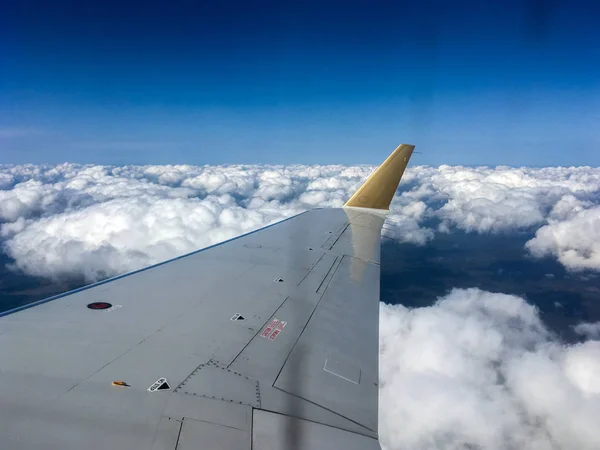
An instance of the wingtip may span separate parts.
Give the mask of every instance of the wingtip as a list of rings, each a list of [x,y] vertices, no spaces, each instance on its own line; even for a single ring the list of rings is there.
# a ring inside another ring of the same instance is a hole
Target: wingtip
[[[386,159],[369,177],[365,182],[346,203],[344,207],[353,207],[366,208],[380,210],[388,210],[390,204],[415,147],[413,144],[400,144]]]

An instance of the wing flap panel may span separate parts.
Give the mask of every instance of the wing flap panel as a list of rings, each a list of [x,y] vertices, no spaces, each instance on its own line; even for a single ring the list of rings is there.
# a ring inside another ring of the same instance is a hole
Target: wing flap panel
[[[185,417],[200,421],[213,423],[241,430],[250,431],[252,424],[252,407],[246,405],[230,402],[225,402],[218,399],[184,394],[176,392],[169,396],[165,407],[163,411],[163,417],[167,417],[176,420],[181,420]]]
[[[237,429],[211,423],[198,421],[188,418],[184,418],[176,450],[189,450],[208,449],[231,450],[250,450],[252,445],[251,438],[251,433]]]
[[[378,333],[379,270],[378,265],[345,255],[324,295],[282,369],[274,386],[292,395],[300,397],[337,413],[373,431],[377,431]]]
[[[4,362],[0,377],[0,394],[11,404],[10,411],[0,409],[0,430],[5,435],[34,446],[42,435],[50,448],[71,448],[84,440],[91,448],[152,448],[152,443],[168,448],[176,425],[161,425],[165,418],[181,422],[184,417],[214,424],[216,436],[223,425],[249,432],[252,407],[259,407],[369,436],[376,436],[370,416],[378,392],[365,389],[377,362],[377,334],[367,336],[359,323],[378,317],[378,265],[369,261],[361,246],[372,247],[379,239],[378,221],[365,216],[354,224],[347,225],[361,215],[345,209],[311,211],[239,239],[76,292],[2,318],[0,357]],[[163,376],[173,388],[189,377],[189,394],[171,391],[149,393],[146,388]],[[15,425],[20,407],[24,416],[40,417],[34,421],[39,434],[29,435],[25,426]],[[117,306],[109,311],[92,311],[85,306],[92,301],[105,301]],[[190,374],[212,359],[220,370]],[[376,359],[364,353],[368,345],[355,342],[359,335],[376,345],[368,350]],[[191,444],[197,425],[190,425],[184,435]],[[236,381],[216,374],[228,370],[235,372]],[[125,380],[130,387],[122,388],[112,386],[113,380]],[[369,411],[364,417],[355,411],[361,404]],[[362,309],[360,299],[375,301]],[[238,381],[240,377],[248,377],[250,385]],[[265,335],[267,324],[277,321]],[[224,409],[215,407],[216,403],[228,406]]]
[[[290,295],[281,306],[264,323],[263,327],[230,365],[230,369],[247,374],[252,377],[272,384],[290,352],[294,344],[304,329],[324,289],[328,284],[339,258],[325,253],[314,267],[293,291],[290,291]],[[279,321],[267,335],[263,335],[271,321]],[[282,321],[286,324],[272,339],[270,338]]]
[[[254,410],[252,438],[252,449],[284,450],[381,450],[378,441],[373,438],[313,422],[270,412],[258,410]]]

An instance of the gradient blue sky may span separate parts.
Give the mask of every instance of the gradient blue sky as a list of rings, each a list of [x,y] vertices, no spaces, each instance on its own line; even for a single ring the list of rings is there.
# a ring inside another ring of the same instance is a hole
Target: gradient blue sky
[[[378,163],[400,142],[415,143],[421,152],[414,161],[421,164],[600,165],[600,4],[595,2],[544,0],[520,1],[375,1],[219,2],[181,1],[136,3],[107,0],[100,2],[23,0],[4,3],[0,10],[0,163],[49,162],[144,163]]]

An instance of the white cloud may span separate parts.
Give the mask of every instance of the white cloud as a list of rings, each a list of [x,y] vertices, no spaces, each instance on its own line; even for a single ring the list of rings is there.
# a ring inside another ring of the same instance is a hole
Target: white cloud
[[[548,224],[537,230],[535,237],[526,243],[526,247],[533,256],[540,257],[548,255],[553,255],[566,267],[573,270],[580,270],[591,269],[600,270],[600,206],[596,206],[589,209],[581,209],[579,204],[579,208],[574,208],[567,214],[559,213],[567,219],[563,221],[550,219]]]
[[[573,195],[567,194],[562,197],[553,207],[550,213],[550,218],[554,220],[566,220],[574,217],[578,213],[593,206],[593,202],[583,200],[579,199]]]
[[[454,449],[475,448],[485,450],[517,449],[600,449],[600,429],[596,424],[600,408],[600,342],[589,341],[573,346],[565,346],[554,340],[541,322],[538,311],[519,297],[487,292],[476,289],[456,289],[429,308],[408,309],[402,306],[382,305],[380,317],[380,438],[385,449]]]
[[[590,323],[584,323],[579,324],[574,327],[574,331],[578,334],[585,337],[595,339],[600,339],[600,322]]]
[[[220,238],[242,233],[313,207],[340,207],[374,168],[367,166],[251,166],[247,165],[215,166],[168,165],[164,166],[85,166],[67,163],[55,166],[38,165],[0,166],[0,219],[5,252],[16,260],[15,266],[35,275],[56,276],[74,270],[91,280],[133,269],[217,242]],[[447,166],[436,168],[411,166],[405,175],[403,193],[394,198],[384,233],[387,237],[421,245],[433,239],[437,220],[437,232],[451,232],[457,228],[468,232],[493,233],[538,229],[538,235],[526,246],[534,256],[555,255],[566,267],[599,269],[597,244],[600,240],[597,209],[600,196],[600,170],[587,167],[530,169]],[[199,220],[197,213],[204,207],[213,215]],[[116,231],[109,218],[114,214],[122,226]],[[39,256],[41,248],[54,256]]]
[[[413,175],[419,182],[418,188],[413,190],[416,197],[426,199],[437,199],[445,202],[435,214],[445,223],[466,231],[487,232],[498,232],[509,231],[543,224],[550,208],[564,195],[568,194],[586,197],[600,192],[600,170],[586,167],[570,168],[545,168],[541,169],[500,167],[496,168],[479,167],[473,168],[458,166],[440,166],[437,171],[427,168],[412,168]]]
[[[212,197],[203,200],[177,198],[158,199],[148,195],[123,199],[116,199],[92,205],[84,209],[71,211],[33,221],[13,235],[8,242],[8,249],[18,268],[32,275],[51,276],[82,274],[90,281],[135,269],[233,237],[246,230],[257,228],[281,216],[279,212],[260,211],[248,211],[235,205],[230,196]]]
[[[6,221],[13,222],[22,217],[29,217],[37,212],[41,212],[45,207],[50,207],[52,203],[56,200],[56,191],[52,185],[46,185],[39,181],[30,180],[25,182],[17,184],[12,190],[8,191],[4,190],[0,191],[0,219]]]
[[[600,269],[600,169],[582,167],[533,169],[500,167],[494,168],[480,167],[442,166],[437,170],[425,167],[412,168],[412,179],[417,186],[402,195],[425,201],[429,207],[429,215],[441,220],[437,231],[450,233],[454,227],[469,232],[487,233],[512,232],[519,230],[537,230],[536,237],[527,243],[526,249],[535,257],[554,255],[566,268],[574,270]]]
[[[4,223],[0,229],[5,252],[15,260],[12,266],[32,275],[54,277],[65,275],[82,275],[89,281],[129,271],[210,245],[314,207],[340,207],[373,168],[365,167],[323,166],[228,166],[224,167],[172,166],[129,166],[117,167],[64,164],[57,166],[6,166],[0,168],[6,179],[7,189],[0,191],[0,218]],[[406,242],[424,243],[432,234],[429,230],[420,228],[419,222],[426,207],[422,201],[405,199],[391,219],[405,224],[405,232],[398,238]]]

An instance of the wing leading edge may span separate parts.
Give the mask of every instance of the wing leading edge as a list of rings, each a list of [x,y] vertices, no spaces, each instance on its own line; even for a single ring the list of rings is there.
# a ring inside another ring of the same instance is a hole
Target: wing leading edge
[[[58,297],[53,300],[0,318],[0,433],[4,448],[170,449],[214,448],[227,449],[378,449],[377,434],[379,269],[380,234],[384,216],[413,148],[401,145],[350,199],[345,208],[313,210],[227,242],[146,269]],[[91,302],[109,302],[113,307],[102,311],[86,308]]]

